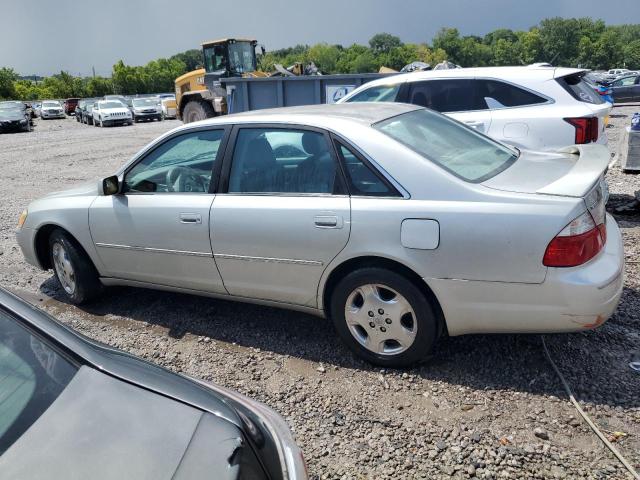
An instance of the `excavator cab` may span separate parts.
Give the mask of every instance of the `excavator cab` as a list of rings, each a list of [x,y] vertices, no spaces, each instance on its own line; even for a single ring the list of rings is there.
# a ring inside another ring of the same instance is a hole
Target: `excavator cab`
[[[207,76],[213,76],[218,78],[229,77],[241,77],[256,72],[257,68],[257,64],[255,48],[258,42],[252,39],[222,39],[213,41],[202,44],[203,52],[204,66]]]

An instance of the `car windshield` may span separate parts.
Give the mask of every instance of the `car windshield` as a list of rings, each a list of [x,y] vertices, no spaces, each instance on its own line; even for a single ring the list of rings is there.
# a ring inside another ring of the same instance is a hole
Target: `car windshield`
[[[237,43],[232,43],[228,46],[230,67],[231,72],[241,74],[247,72],[254,72],[256,68],[254,52],[254,46],[249,42],[235,42]]]
[[[23,109],[21,106],[13,103],[0,103],[0,111],[19,111]]]
[[[64,357],[50,345],[34,334],[17,320],[0,309],[0,456],[4,453],[45,411],[63,391],[77,371],[77,367]]]
[[[133,106],[139,106],[137,107],[146,106],[154,106],[158,105],[159,101],[158,99],[152,98],[142,98],[140,99],[133,99],[132,104],[133,102]]]
[[[420,109],[385,120],[374,125],[375,128],[408,147],[428,160],[433,162],[453,174],[467,181],[477,183],[482,182],[496,175],[507,168],[518,159],[519,153],[447,117],[425,109]]]
[[[119,101],[106,101],[104,102],[100,102],[99,107],[102,109],[118,108],[122,108],[126,106]]]
[[[57,102],[43,102],[42,105],[44,107],[55,107],[59,108],[60,106],[61,105]]]

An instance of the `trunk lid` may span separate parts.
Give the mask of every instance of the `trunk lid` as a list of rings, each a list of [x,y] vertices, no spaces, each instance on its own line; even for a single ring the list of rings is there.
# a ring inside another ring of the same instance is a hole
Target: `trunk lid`
[[[555,152],[542,152],[522,151],[518,160],[510,167],[496,176],[481,184],[486,187],[498,190],[520,193],[554,195],[581,198],[588,194],[591,190],[601,179],[608,166],[610,155],[607,146],[596,144],[568,146]]]

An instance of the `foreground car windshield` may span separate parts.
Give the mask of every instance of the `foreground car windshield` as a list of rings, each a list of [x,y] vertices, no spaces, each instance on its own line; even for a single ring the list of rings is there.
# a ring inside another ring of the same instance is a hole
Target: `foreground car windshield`
[[[133,105],[136,106],[155,106],[159,104],[159,99],[146,98],[144,99],[134,99],[133,101]]]
[[[41,415],[61,393],[74,376],[77,368],[66,359],[24,327],[17,320],[0,310],[0,392],[2,392],[0,404],[0,456],[4,453]]]
[[[518,157],[518,153],[442,115],[422,109],[400,115],[375,124],[374,127],[455,175],[467,181],[477,183],[482,182],[496,175],[510,166]]]

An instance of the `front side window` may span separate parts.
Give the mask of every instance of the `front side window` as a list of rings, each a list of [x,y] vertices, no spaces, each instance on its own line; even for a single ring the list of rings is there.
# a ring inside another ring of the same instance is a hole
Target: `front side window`
[[[334,194],[338,172],[336,161],[324,134],[312,131],[289,129],[244,128],[239,130],[235,146],[229,179],[229,193],[313,193]]]
[[[458,112],[480,110],[488,108],[477,100],[473,80],[467,79],[447,79],[445,80],[436,80],[413,82],[410,85],[409,94],[408,98],[410,103],[435,110],[439,112]]]
[[[401,85],[400,83],[395,85],[386,85],[376,86],[366,89],[346,100],[346,102],[396,102]]]
[[[228,48],[229,54],[230,71],[235,74],[242,74],[248,72],[254,72],[256,69],[254,46],[249,42],[236,42],[234,43],[230,43]]]
[[[620,79],[616,80],[613,84],[613,86],[617,87],[624,86],[630,86],[635,84],[636,79],[637,78],[633,76],[631,77],[627,77]]]
[[[20,323],[5,312],[0,311],[0,456],[4,453],[45,411],[65,389],[77,371],[77,367],[61,355],[53,348],[31,332]]]
[[[374,125],[374,127],[413,150],[425,158],[466,181],[477,183],[491,178],[510,166],[518,157],[518,153],[449,118],[426,110],[420,109],[385,120]]]
[[[205,47],[203,50],[204,54],[205,66],[205,70],[209,73],[227,69],[226,60],[226,49],[225,45],[216,45]]]
[[[125,175],[124,192],[193,193],[207,193],[211,184],[213,168],[225,130],[202,130],[173,137],[163,143],[148,154]]]
[[[493,109],[534,105],[548,102],[545,98],[511,84],[499,81],[479,79],[475,81],[478,90],[478,94],[486,106],[486,108]]]
[[[349,184],[350,194],[358,196],[399,196],[398,192],[386,182],[377,174],[355,153],[351,149],[337,141],[336,145],[343,162],[346,172]]]

